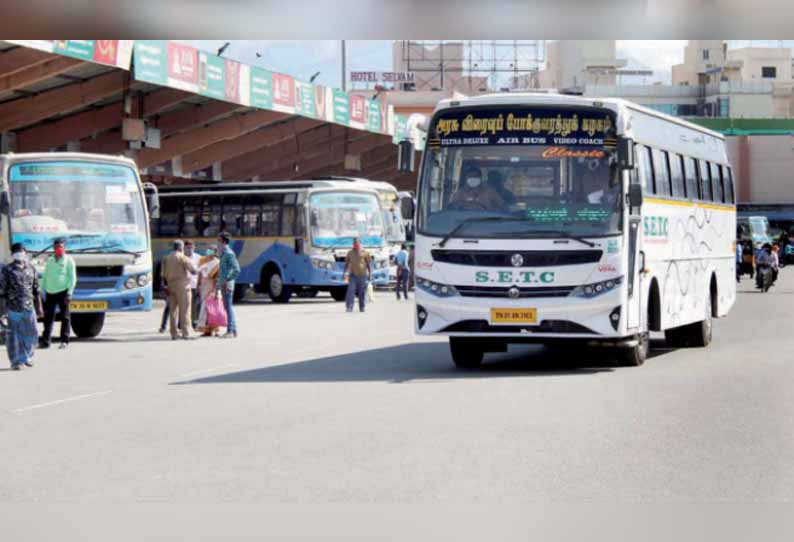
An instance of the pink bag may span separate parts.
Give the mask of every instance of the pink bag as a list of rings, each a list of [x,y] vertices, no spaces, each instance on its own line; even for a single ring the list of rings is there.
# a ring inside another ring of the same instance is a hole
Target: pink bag
[[[227,315],[222,300],[216,297],[210,297],[206,302],[207,325],[211,327],[227,327]]]

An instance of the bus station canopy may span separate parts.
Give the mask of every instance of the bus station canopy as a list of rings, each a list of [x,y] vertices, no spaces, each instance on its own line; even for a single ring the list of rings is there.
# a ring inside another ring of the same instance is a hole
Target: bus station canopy
[[[135,159],[145,180],[165,184],[202,181],[293,180],[341,174],[390,182],[402,190],[413,190],[417,175],[397,171],[397,142],[407,137],[407,119],[375,100],[299,81],[294,78],[225,59],[176,42],[107,40],[41,40],[22,42],[0,42],[0,132],[3,136],[3,152],[74,151],[129,155]]]

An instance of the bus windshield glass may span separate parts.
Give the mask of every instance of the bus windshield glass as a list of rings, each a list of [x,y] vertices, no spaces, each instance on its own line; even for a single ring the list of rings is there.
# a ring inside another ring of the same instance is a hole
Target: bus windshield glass
[[[399,204],[399,199],[396,191],[379,191],[380,201],[383,215],[386,240],[392,243],[401,243],[406,241],[405,229]]]
[[[11,225],[14,242],[23,242],[30,251],[48,250],[56,238],[66,238],[68,249],[107,252],[119,250],[142,252],[149,249],[143,198],[137,176],[132,168],[122,165],[76,161],[22,163],[12,165],[9,171],[11,194]]]
[[[615,154],[614,114],[602,109],[507,106],[482,108],[450,108],[435,117],[429,133],[420,182],[418,231],[424,235],[445,236],[457,231],[469,238],[543,237],[558,234],[586,236],[614,235],[620,232],[623,206],[621,181]]]
[[[369,193],[343,192],[322,192],[312,194],[310,198],[310,218],[312,241],[314,246],[325,248],[350,247],[355,237],[359,238],[364,247],[381,247],[384,243],[384,228],[380,205],[376,196]]]
[[[561,231],[570,234],[589,236],[612,235],[620,232],[622,206],[620,178],[611,154],[605,150],[564,148],[552,146],[483,146],[445,147],[428,152],[421,184],[421,230],[423,234],[440,236],[447,235],[463,221],[494,216],[494,220],[481,221],[475,220],[464,230],[466,237],[532,236]]]

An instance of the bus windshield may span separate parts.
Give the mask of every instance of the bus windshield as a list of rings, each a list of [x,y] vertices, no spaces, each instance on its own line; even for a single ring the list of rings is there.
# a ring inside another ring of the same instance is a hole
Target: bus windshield
[[[401,243],[406,241],[404,223],[403,223],[399,201],[396,191],[385,191],[379,191],[380,201],[383,215],[386,240],[391,243]]]
[[[15,164],[10,168],[9,177],[11,192],[11,225],[14,242],[23,242],[30,251],[48,250],[56,238],[66,238],[69,250],[89,249],[106,252],[121,250],[140,252],[148,249],[147,227],[140,185],[133,169],[127,166],[94,162],[62,161],[58,162],[35,162]]]
[[[310,219],[312,242],[314,246],[325,248],[350,247],[355,237],[359,238],[364,247],[381,247],[384,243],[384,228],[380,205],[375,194],[350,192],[323,192],[312,194],[310,198]]]
[[[419,231],[425,235],[443,236],[449,234],[464,221],[470,222],[463,232],[466,237],[536,237],[559,232],[584,236],[602,236],[620,233],[622,206],[620,177],[612,153],[603,148],[586,148],[546,145],[488,145],[445,146],[427,151],[420,183]]]

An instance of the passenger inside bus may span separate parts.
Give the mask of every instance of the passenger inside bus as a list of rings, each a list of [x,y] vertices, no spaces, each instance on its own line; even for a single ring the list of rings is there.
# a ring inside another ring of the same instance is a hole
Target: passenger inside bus
[[[514,193],[506,186],[503,174],[497,170],[491,170],[488,174],[488,186],[500,196],[505,203],[511,205],[516,203],[517,199]]]
[[[468,164],[463,167],[461,178],[461,183],[458,187],[457,191],[453,193],[449,204],[451,209],[458,210],[475,210],[496,211],[503,210],[505,206],[505,202],[499,194],[492,188],[483,184],[482,172],[478,166]]]

